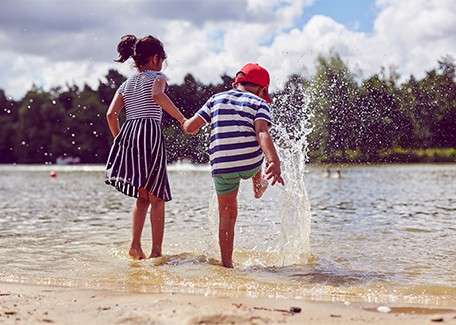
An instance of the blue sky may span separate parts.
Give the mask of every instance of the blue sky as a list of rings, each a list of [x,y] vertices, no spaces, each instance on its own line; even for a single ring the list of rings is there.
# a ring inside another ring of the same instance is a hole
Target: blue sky
[[[343,24],[350,29],[368,33],[372,32],[375,19],[378,12],[378,9],[375,4],[375,0],[316,0],[313,5],[305,8],[303,16],[297,21],[297,25],[301,26],[308,22],[310,18],[315,15],[324,15],[332,18],[339,23]]]

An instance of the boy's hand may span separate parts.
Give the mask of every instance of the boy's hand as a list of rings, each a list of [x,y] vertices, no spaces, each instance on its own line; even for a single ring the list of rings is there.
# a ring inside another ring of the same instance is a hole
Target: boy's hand
[[[272,184],[270,185],[274,185],[277,183],[284,185],[284,181],[282,177],[281,178],[281,173],[280,162],[279,162],[272,161],[267,164],[265,175],[266,173],[266,179],[271,180],[272,180]]]
[[[194,115],[193,117],[185,121],[184,122],[182,126],[185,133],[193,135],[196,135],[199,131],[202,126],[206,123],[204,119],[198,115]]]
[[[185,119],[181,126],[182,126],[183,129],[186,134],[195,135],[197,134],[199,130],[198,129],[193,131],[194,132],[190,132],[189,129],[190,125],[188,124],[190,124],[190,120],[189,119]]]

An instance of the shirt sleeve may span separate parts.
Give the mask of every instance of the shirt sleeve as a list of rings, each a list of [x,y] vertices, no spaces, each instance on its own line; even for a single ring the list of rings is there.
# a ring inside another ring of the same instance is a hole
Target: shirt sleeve
[[[272,119],[270,110],[270,106],[266,103],[261,103],[260,106],[259,106],[255,116],[254,121],[260,120],[264,120],[269,124],[267,125],[272,125]]]
[[[164,80],[164,81],[168,82],[169,79],[168,78],[164,73],[160,72],[158,72],[156,76],[156,79]]]
[[[211,97],[196,113],[196,115],[200,116],[206,123],[210,123],[211,119],[211,108],[213,105],[212,100],[213,98]]]
[[[124,97],[124,93],[126,86],[126,82],[128,81],[124,81],[119,87],[117,91],[122,97]]]

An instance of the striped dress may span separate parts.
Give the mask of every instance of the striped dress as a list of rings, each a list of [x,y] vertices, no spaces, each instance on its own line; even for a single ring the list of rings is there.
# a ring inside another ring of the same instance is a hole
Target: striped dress
[[[106,176],[105,183],[113,186],[121,192],[129,196],[138,197],[140,188],[144,188],[155,196],[166,201],[171,200],[171,193],[168,180],[166,165],[166,154],[164,140],[161,129],[162,108],[152,99],[152,85],[157,77],[166,78],[162,73],[155,71],[145,71],[130,77],[119,87],[118,92],[124,100],[126,113],[126,121],[122,126],[120,132],[114,139],[109,155],[106,167]]]

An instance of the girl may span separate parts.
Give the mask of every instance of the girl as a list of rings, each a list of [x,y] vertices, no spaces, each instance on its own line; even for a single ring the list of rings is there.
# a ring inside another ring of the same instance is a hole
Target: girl
[[[115,94],[107,112],[107,119],[109,127],[114,139],[106,166],[106,183],[111,185],[126,195],[137,198],[132,211],[133,224],[132,229],[132,238],[129,254],[133,259],[144,259],[145,255],[141,247],[141,235],[149,204],[151,207],[150,219],[152,228],[152,250],[150,257],[161,257],[164,226],[164,213],[165,201],[171,200],[171,196],[166,167],[166,155],[163,137],[160,126],[163,109],[181,124],[186,120],[182,114],[164,92],[166,85],[166,77],[160,72],[166,56],[162,42],[151,35],[138,39],[133,35],[124,35],[117,47],[119,57],[116,62],[125,62],[128,58],[132,57],[138,70],[136,74],[128,78],[119,88]],[[126,111],[126,121],[120,129],[118,114],[124,107]]]

